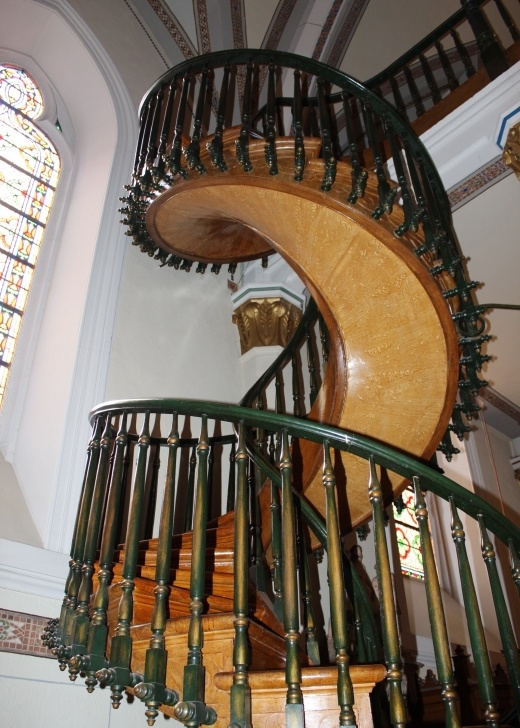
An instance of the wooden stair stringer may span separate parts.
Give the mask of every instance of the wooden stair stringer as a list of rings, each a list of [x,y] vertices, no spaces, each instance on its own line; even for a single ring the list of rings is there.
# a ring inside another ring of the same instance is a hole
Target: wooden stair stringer
[[[264,142],[252,142],[249,149],[254,171],[246,173],[229,151],[225,159],[229,169],[225,174],[209,166],[203,176],[191,172],[152,203],[147,214],[147,228],[157,244],[175,254],[207,262],[248,257],[248,242],[251,232],[268,242],[295,270],[318,303],[330,333],[331,353],[322,388],[308,418],[336,425],[383,441],[409,454],[428,459],[433,454],[448,425],[456,396],[458,375],[458,343],[449,308],[441,291],[450,282],[436,281],[427,270],[432,261],[422,262],[413,251],[420,240],[410,232],[397,239],[393,231],[402,221],[402,209],[396,204],[392,213],[376,220],[370,215],[376,200],[375,176],[370,175],[365,198],[354,205],[346,202],[350,188],[350,166],[339,161],[336,182],[331,192],[322,192],[323,162],[309,154],[303,182],[295,183],[289,146],[282,139],[278,175],[271,176],[263,158]],[[335,464],[342,531],[346,532],[370,518],[368,495],[368,472],[366,462],[347,454]],[[322,452],[317,445],[302,443],[301,490],[321,514],[325,513],[321,472]],[[385,497],[389,500],[403,489],[406,483],[396,475],[385,484]]]

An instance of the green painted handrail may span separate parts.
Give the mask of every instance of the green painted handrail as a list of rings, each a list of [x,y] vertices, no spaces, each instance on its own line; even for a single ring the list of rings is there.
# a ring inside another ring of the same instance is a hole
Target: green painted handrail
[[[90,412],[90,419],[93,424],[97,416],[109,413],[116,414],[123,411],[139,413],[152,412],[199,416],[204,416],[236,424],[242,422],[249,427],[259,427],[271,431],[287,430],[290,435],[322,444],[326,439],[333,448],[354,454],[366,460],[372,457],[375,463],[391,470],[409,480],[415,476],[419,476],[423,488],[431,491],[445,500],[452,498],[456,507],[478,521],[479,514],[483,516],[485,526],[507,545],[510,539],[516,551],[520,551],[520,529],[493,507],[478,496],[435,470],[428,464],[363,435],[324,424],[300,419],[291,416],[256,410],[223,403],[181,399],[149,398],[112,401],[99,405]]]

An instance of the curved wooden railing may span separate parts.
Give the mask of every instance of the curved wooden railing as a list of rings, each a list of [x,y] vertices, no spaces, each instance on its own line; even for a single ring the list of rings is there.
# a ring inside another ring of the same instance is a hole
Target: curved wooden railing
[[[240,165],[247,172],[254,168],[249,148],[261,139],[265,150],[262,164],[273,178],[278,174],[278,156],[292,150],[294,185],[306,179],[310,159],[318,153],[322,170],[321,190],[326,193],[334,189],[339,164],[345,163],[350,170],[350,188],[345,195],[349,205],[360,206],[376,220],[393,225],[394,234],[405,246],[412,247],[443,291],[459,334],[461,355],[459,383],[460,398],[453,415],[451,428],[461,439],[468,428],[461,415],[471,418],[477,409],[472,396],[485,384],[478,376],[486,357],[480,351],[487,338],[481,316],[486,307],[477,305],[472,294],[477,284],[466,277],[452,226],[448,200],[437,171],[422,143],[397,111],[357,81],[332,68],[306,58],[274,51],[239,50],[218,52],[186,61],[167,73],[151,88],[141,106],[141,124],[131,186],[123,210],[132,242],[164,265],[190,270],[195,260],[149,235],[150,204],[172,186],[210,172],[225,174],[232,145]],[[268,255],[271,251],[267,242],[248,239],[245,248],[224,253],[213,245],[210,252],[202,246],[196,271],[204,272],[209,264],[216,273],[224,263],[235,269],[237,260]],[[448,455],[456,451],[447,435],[439,446]],[[288,97],[286,87],[293,84],[293,94]],[[315,85],[317,96],[307,93]],[[397,182],[390,180],[389,167]]]
[[[365,82],[365,86],[391,102],[409,123],[421,117],[430,109],[441,102],[482,67],[491,81],[510,68],[511,63],[505,50],[520,40],[520,34],[510,10],[512,6],[518,6],[518,0],[461,0],[461,8],[385,69]],[[498,17],[494,19],[486,10],[494,10]]]
[[[372,508],[380,616],[392,725],[403,726],[407,720],[402,690],[402,662],[385,528],[385,499],[382,481],[386,471],[394,471],[414,484],[415,512],[419,526],[424,567],[426,594],[446,725],[460,726],[447,631],[423,491],[429,492],[449,501],[452,513],[451,532],[456,547],[465,609],[484,715],[488,725],[498,725],[499,720],[489,658],[459,511],[479,521],[482,541],[482,554],[489,576],[510,683],[518,707],[520,700],[520,667],[518,654],[489,531],[510,548],[513,578],[520,592],[520,530],[483,500],[428,466],[369,438],[335,428],[284,415],[207,402],[153,399],[112,402],[98,406],[92,413],[93,432],[71,552],[70,570],[61,616],[49,626],[45,641],[57,653],[62,669],[69,667],[72,678],[85,673],[90,691],[98,681],[110,686],[114,705],[118,705],[124,690],[130,688],[147,706],[147,717],[153,724],[159,708],[172,707],[175,717],[189,725],[212,724],[217,718],[213,707],[205,702],[202,621],[210,597],[204,577],[209,495],[209,455],[211,443],[208,421],[214,421],[220,433],[233,426],[238,433],[232,467],[236,472],[234,535],[234,602],[235,622],[234,673],[230,708],[231,722],[245,727],[249,708],[247,631],[252,608],[248,590],[250,557],[255,525],[249,505],[255,489],[254,467],[261,468],[280,490],[279,505],[280,523],[279,535],[284,577],[280,579],[278,554],[272,549],[273,601],[279,593],[286,648],[287,711],[299,725],[303,718],[299,640],[300,624],[303,620],[310,656],[320,659],[313,613],[300,614],[297,568],[304,604],[309,606],[311,590],[300,529],[298,542],[294,493],[298,491],[298,468],[293,456],[297,439],[308,439],[323,446],[323,496],[326,502],[326,518],[323,522],[301,497],[301,512],[327,548],[332,632],[336,658],[340,721],[353,725],[353,695],[348,662],[377,660],[372,607],[357,585],[353,593],[345,587],[336,499],[335,451],[347,451],[366,461],[367,487]],[[190,623],[182,699],[167,683],[165,633],[171,584],[171,550],[177,500],[195,476],[197,485],[194,504],[190,598]],[[149,542],[142,541],[151,508],[155,511],[151,535],[157,536],[155,567],[155,602],[151,624],[151,637],[142,675],[132,670],[133,591]],[[110,585],[117,556],[118,514],[128,500],[121,578],[117,619],[109,635]],[[250,459],[246,449],[245,428],[272,433],[280,446],[273,463]],[[187,427],[197,434],[196,474],[178,468],[180,434]],[[166,455],[163,486],[150,493],[149,474],[156,459],[149,454],[155,443]],[[124,457],[129,438],[135,441],[136,456],[134,465]],[[346,593],[352,594],[352,626],[347,623]],[[219,444],[231,447],[230,438],[220,436]]]

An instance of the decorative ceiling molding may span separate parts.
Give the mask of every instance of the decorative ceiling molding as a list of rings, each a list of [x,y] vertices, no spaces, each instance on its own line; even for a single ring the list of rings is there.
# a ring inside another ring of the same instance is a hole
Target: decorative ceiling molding
[[[277,49],[282,36],[292,12],[298,0],[282,0],[278,7],[276,12],[269,26],[261,48],[270,49]]]
[[[325,22],[322,28],[312,56],[313,60],[320,60],[321,55],[329,37],[331,31],[344,0],[334,0],[328,14]]]
[[[230,0],[230,5],[232,25],[233,43],[234,48],[242,48],[247,47],[246,27],[245,18],[244,0]]]
[[[457,185],[448,190],[448,197],[453,212],[513,172],[507,167],[503,159],[499,157],[482,167],[474,173],[466,178]]]
[[[174,17],[164,6],[160,0],[148,0],[149,4],[162,22],[186,59],[199,55],[198,51],[193,45],[178,22]]]
[[[197,31],[197,37],[199,54],[211,53],[211,43],[206,0],[195,0],[195,19]]]
[[[326,53],[322,60],[326,63],[334,67],[339,68],[358,25],[368,5],[369,0],[350,0],[350,4],[347,10],[346,16],[330,51]]]

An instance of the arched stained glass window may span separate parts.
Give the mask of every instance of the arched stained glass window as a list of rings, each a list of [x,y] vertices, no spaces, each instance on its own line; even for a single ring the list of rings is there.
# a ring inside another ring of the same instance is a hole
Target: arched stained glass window
[[[418,523],[415,515],[413,487],[409,486],[402,494],[400,498],[394,505],[394,517],[401,568],[401,570],[404,575],[420,579],[424,579],[424,572]]]
[[[0,65],[0,405],[3,398],[17,338],[43,236],[48,219],[60,171],[60,159],[56,150],[48,138],[33,123],[43,112],[43,98],[38,88],[26,72],[14,66]]]

